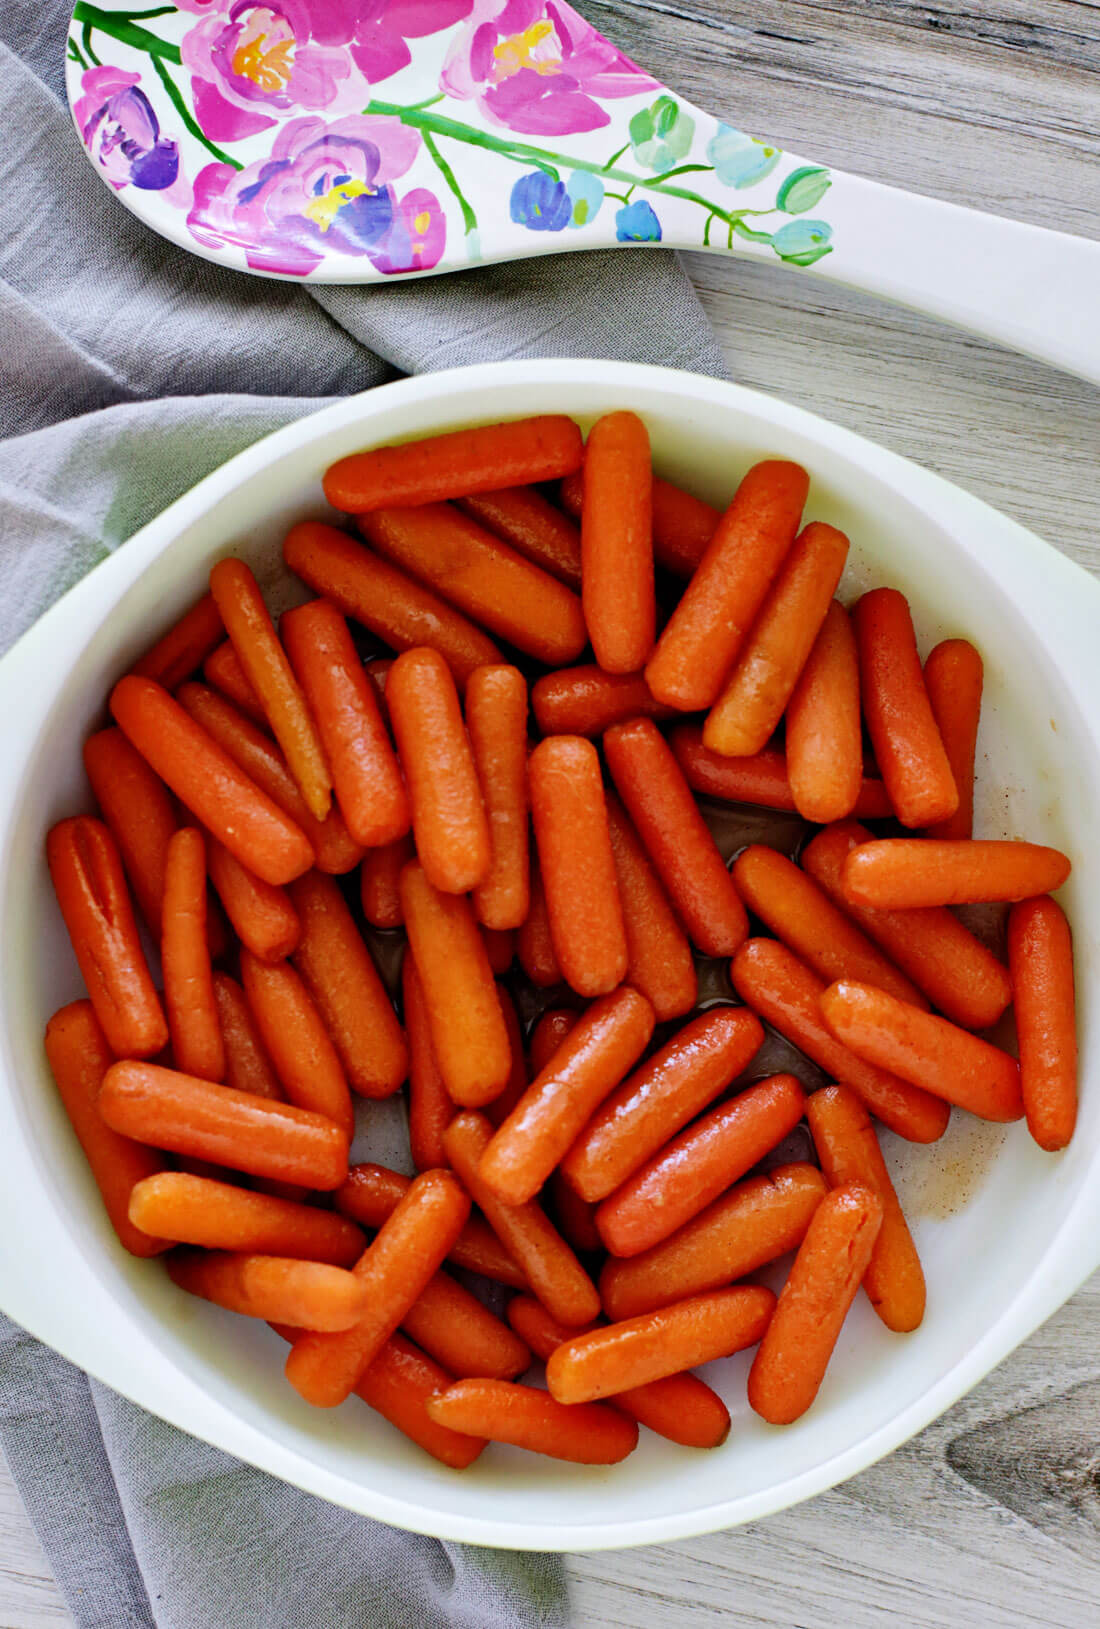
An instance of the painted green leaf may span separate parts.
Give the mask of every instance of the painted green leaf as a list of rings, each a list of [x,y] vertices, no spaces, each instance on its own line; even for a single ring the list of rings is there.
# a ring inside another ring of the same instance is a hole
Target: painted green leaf
[[[776,199],[777,207],[792,215],[801,214],[815,207],[825,195],[831,184],[831,178],[828,170],[819,166],[806,166],[795,170],[786,178],[780,187]]]
[[[664,95],[632,117],[629,126],[632,150],[638,163],[660,174],[672,169],[684,159],[690,151],[694,135],[694,120],[672,96]]]

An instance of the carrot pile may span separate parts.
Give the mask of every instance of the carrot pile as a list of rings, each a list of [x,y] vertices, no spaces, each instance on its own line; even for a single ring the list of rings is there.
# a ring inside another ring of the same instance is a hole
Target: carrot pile
[[[1042,1150],[1064,1149],[1074,1131],[1077,1086],[1072,943],[1056,892],[1071,862],[1047,845],[973,837],[973,779],[984,670],[966,639],[947,639],[922,662],[906,597],[880,586],[848,606],[837,600],[849,539],[822,519],[804,520],[809,474],[778,458],[749,469],[724,513],[652,474],[647,426],[625,410],[581,430],[554,414],[353,454],[327,471],[325,493],[356,530],[303,522],[285,540],[285,564],[316,596],[274,620],[249,566],[231,557],[213,566],[209,591],[117,684],[83,755],[98,813],[63,819],[47,836],[48,867],[88,995],[50,1018],[46,1056],[121,1245],[136,1256],[160,1255],[179,1290],[268,1323],[289,1346],[285,1375],[304,1401],[328,1409],[355,1395],[447,1467],[468,1467],[491,1439],[577,1463],[616,1464],[648,1429],[686,1447],[718,1447],[731,1427],[726,1403],[692,1368],[752,1347],[747,1401],[767,1423],[790,1424],[813,1405],[859,1288],[888,1330],[911,1333],[925,1317],[926,1280],[879,1135],[933,1143],[956,1112],[1026,1125]],[[808,829],[795,857],[759,842],[726,857],[706,820],[715,801],[800,814]],[[357,1118],[406,1089],[411,1175],[351,1158]],[[953,906],[1008,905],[1005,959],[967,928]],[[768,1025],[816,1067],[806,1074],[752,1072]],[[721,957],[735,998],[700,1005],[699,961]],[[400,935],[405,949],[395,989],[380,973],[378,934]],[[457,1272],[511,1293],[502,1317]],[[815,1157],[791,1158],[783,1144],[805,1121]],[[793,1256],[779,1295],[753,1277]],[[546,1389],[523,1378],[542,1362]]]

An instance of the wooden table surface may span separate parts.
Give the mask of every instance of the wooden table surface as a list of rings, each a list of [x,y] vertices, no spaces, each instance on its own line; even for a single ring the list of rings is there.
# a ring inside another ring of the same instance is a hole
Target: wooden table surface
[[[912,1629],[1090,1629],[1100,1624],[1100,1276],[968,1397],[911,1443],[841,1488],[755,1526],[676,1545],[567,1559],[577,1624],[585,1629],[701,1629],[716,1624],[805,1629],[876,1629],[894,1621]],[[581,0],[584,14],[665,81],[731,122],[807,156],[928,194],[1083,235],[1100,236],[1100,9],[1094,0],[763,0],[739,9],[729,0]],[[694,255],[689,268],[739,381],[812,409],[932,468],[1028,525],[1092,569],[1100,571],[1096,472],[1100,447],[1100,390],[935,324],[775,267]],[[0,1467],[0,1629],[63,1629],[69,1619],[10,1481]]]

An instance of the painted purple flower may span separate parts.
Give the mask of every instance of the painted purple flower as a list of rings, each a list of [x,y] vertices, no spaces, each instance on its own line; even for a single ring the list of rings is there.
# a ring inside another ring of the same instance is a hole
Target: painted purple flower
[[[441,260],[446,241],[446,218],[436,196],[428,189],[418,188],[411,191],[397,202],[390,230],[378,248],[369,252],[372,262],[380,272],[391,274],[430,270]]]
[[[401,209],[390,183],[407,172],[416,157],[420,136],[393,119],[352,115],[330,123],[316,116],[295,119],[279,130],[270,155],[239,171],[226,164],[207,165],[197,177],[188,225],[195,239],[211,249],[240,248],[252,268],[302,277],[317,266],[326,254],[370,255],[385,253]],[[434,245],[436,240],[428,229],[414,241]]]
[[[441,76],[441,89],[458,99],[475,100],[490,121],[519,132],[546,136],[581,132],[607,126],[610,117],[600,102],[648,93],[657,83],[609,43],[599,32],[562,0],[476,0],[470,21],[451,45]]]
[[[116,191],[130,185],[142,190],[161,191],[171,188],[179,176],[179,156],[177,142],[161,136],[156,113],[140,87],[140,75],[114,67],[101,66],[85,71],[80,82],[84,93],[73,108],[76,125],[93,160]]]

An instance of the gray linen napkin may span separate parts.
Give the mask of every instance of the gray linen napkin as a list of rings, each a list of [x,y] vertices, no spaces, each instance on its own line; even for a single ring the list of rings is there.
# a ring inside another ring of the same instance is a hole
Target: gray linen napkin
[[[0,652],[69,586],[196,481],[245,446],[330,399],[409,372],[517,356],[610,356],[722,374],[722,357],[681,266],[666,252],[558,257],[426,282],[366,290],[283,286],[220,270],[163,243],[134,221],[93,175],[80,151],[63,102],[62,46],[67,0],[4,0],[0,12],[0,415],[0,532]],[[115,1395],[0,1317],[0,1438],[26,1505],[79,1629],[550,1629],[568,1621],[563,1581],[557,1561],[438,1543],[353,1516],[197,1442]]]

